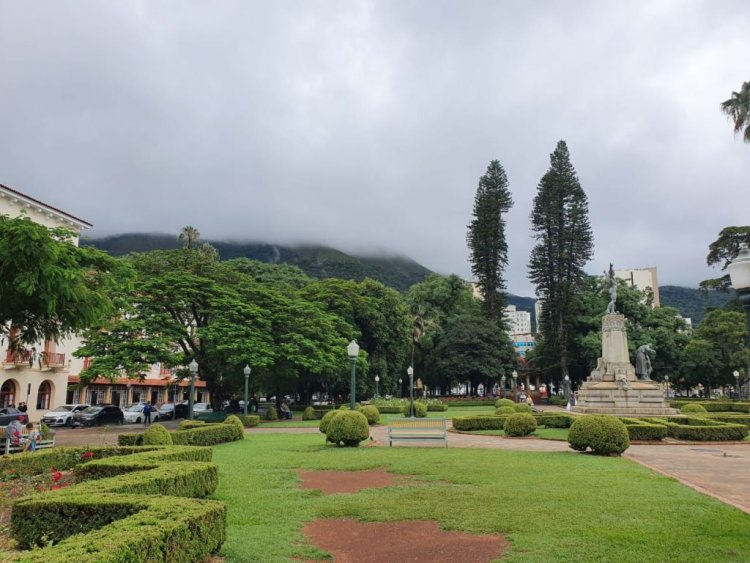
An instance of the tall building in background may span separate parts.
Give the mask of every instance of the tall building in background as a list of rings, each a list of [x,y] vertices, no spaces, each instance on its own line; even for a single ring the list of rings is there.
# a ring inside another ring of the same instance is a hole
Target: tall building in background
[[[517,310],[516,305],[507,305],[504,310],[504,318],[509,326],[509,335],[526,334],[531,334],[531,315],[529,312]]]
[[[657,271],[657,267],[647,267],[649,268],[616,270],[615,276],[628,282],[631,287],[634,287],[643,292],[651,291],[653,293],[652,308],[660,307],[659,289]]]

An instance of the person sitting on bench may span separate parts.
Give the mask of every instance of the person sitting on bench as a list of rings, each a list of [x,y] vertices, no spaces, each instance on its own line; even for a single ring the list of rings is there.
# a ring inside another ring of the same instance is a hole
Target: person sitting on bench
[[[293,415],[289,407],[286,402],[287,401],[282,401],[281,405],[280,406],[280,410],[281,416],[282,418],[291,420]]]

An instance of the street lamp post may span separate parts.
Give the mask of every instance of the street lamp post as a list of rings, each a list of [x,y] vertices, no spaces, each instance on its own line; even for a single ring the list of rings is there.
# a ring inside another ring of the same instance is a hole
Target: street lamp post
[[[413,387],[414,389],[413,380],[414,370],[412,366],[408,366],[407,373],[409,377],[409,381],[410,403],[410,418],[414,418],[414,406]]]
[[[665,375],[666,391],[666,395],[668,400],[670,398],[670,394],[669,389],[670,389],[669,384],[669,376],[667,375]]]
[[[376,375],[375,378],[376,387],[376,391],[375,396],[378,397],[379,397],[379,383],[380,379],[378,375]]]
[[[251,373],[251,369],[247,363],[243,370],[244,378],[244,415],[247,415],[248,411],[248,391],[249,377]]]
[[[191,374],[190,383],[190,388],[188,400],[188,419],[193,419],[193,415],[194,395],[196,376],[197,376],[199,366],[195,359],[192,359],[188,367]]]
[[[514,370],[511,375],[513,383],[513,397],[515,402],[518,402],[518,400],[517,379],[518,375],[516,370]]]
[[[356,341],[352,340],[347,347],[347,353],[350,360],[351,366],[350,393],[350,409],[355,411],[356,405],[356,364],[360,348]]]
[[[506,382],[506,377],[504,374],[501,376],[502,396],[504,398],[506,398],[506,386],[505,388]]]
[[[400,378],[398,379],[399,387],[399,397],[403,397],[402,384],[403,381],[402,378]]]
[[[570,410],[571,409],[570,398],[570,379],[568,375],[566,374],[564,378],[564,392],[566,403],[566,410]]]
[[[741,388],[739,380],[740,376],[740,372],[738,370],[734,370],[733,374],[735,378],[736,382],[737,397],[739,401],[740,400],[742,399],[741,394]]]
[[[745,311],[749,337],[750,339],[750,250],[746,244],[742,242],[738,255],[728,266],[729,273],[732,285],[737,293],[739,302],[743,307]],[[737,377],[738,389],[738,395],[741,399],[741,387],[739,377]]]

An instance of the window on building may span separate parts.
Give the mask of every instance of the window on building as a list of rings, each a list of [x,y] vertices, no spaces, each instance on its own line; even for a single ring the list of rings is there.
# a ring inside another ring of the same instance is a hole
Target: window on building
[[[11,380],[6,380],[0,388],[0,405],[3,407],[7,407],[15,403],[15,399],[16,389],[15,383]]]
[[[39,410],[49,410],[50,406],[51,392],[51,385],[49,381],[45,381],[40,385],[37,396],[36,408]]]
[[[104,403],[104,394],[103,390],[89,390],[89,399],[88,404],[94,406],[99,405]]]

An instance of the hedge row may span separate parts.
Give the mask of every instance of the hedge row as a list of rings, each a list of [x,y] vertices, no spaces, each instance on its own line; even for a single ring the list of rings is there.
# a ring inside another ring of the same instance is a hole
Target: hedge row
[[[658,441],[662,440],[667,436],[668,430],[667,426],[662,424],[654,423],[645,420],[633,418],[620,417],[620,420],[624,423],[629,435],[630,440],[651,441]]]
[[[750,413],[750,402],[728,401],[704,401],[674,400],[669,402],[670,407],[680,409],[684,406],[690,404],[697,404],[702,406],[709,412],[727,412]]]
[[[462,431],[495,430],[503,430],[506,419],[511,415],[486,415],[482,416],[459,417],[453,419],[453,428]],[[532,413],[538,425],[553,428],[569,428],[576,417],[562,413]]]
[[[208,423],[197,421],[189,421],[189,426],[196,426],[190,428],[177,430],[170,433],[173,445],[206,446],[210,446],[242,439],[244,438],[244,431],[236,425],[231,423]],[[137,434],[124,434],[118,436],[118,445],[123,446],[137,446],[143,444],[143,433]]]
[[[183,497],[206,497],[215,491],[218,481],[217,466],[204,460],[210,459],[211,450],[204,448],[170,447],[166,448],[141,448],[139,453],[133,453],[122,458],[112,457],[90,462],[76,469],[76,476],[84,481],[71,487],[48,493],[37,494],[21,499],[14,504],[11,520],[12,532],[20,547],[49,546],[23,553],[18,559],[30,563],[79,563],[83,561],[113,562],[138,561],[148,562],[163,561],[201,562],[218,550],[224,541],[226,532],[226,509],[222,503]],[[115,476],[98,479],[102,474]]]
[[[743,440],[748,434],[748,426],[741,424],[737,424],[727,423],[701,417],[676,417],[668,419],[663,419],[668,428],[668,435],[678,440],[697,441],[732,441]]]

